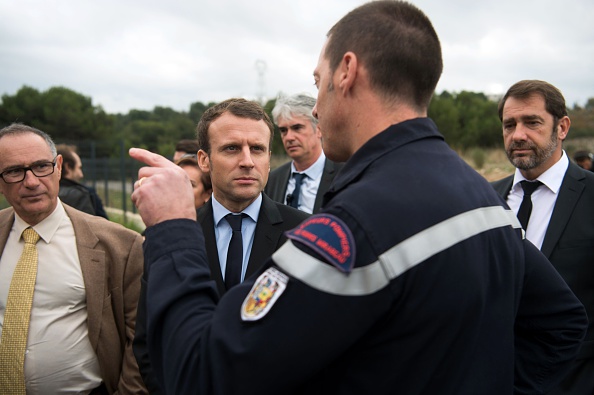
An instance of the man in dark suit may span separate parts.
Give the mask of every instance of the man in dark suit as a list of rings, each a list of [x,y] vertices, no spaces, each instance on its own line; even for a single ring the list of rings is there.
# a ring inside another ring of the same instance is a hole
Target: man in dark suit
[[[210,200],[198,210],[197,215],[204,234],[211,278],[216,282],[220,297],[231,287],[259,270],[265,260],[286,241],[284,232],[294,228],[310,215],[288,206],[275,202],[262,193],[267,181],[270,167],[270,150],[274,129],[272,122],[259,104],[242,99],[229,99],[208,109],[196,127],[199,145],[198,159],[201,170],[210,174],[213,194]],[[134,349],[142,375],[152,395],[162,392],[154,378],[146,352],[144,291],[139,305],[137,329]],[[228,216],[240,217],[242,240],[242,252],[236,279],[231,278],[232,273],[228,259],[233,241],[233,231],[231,223],[226,220]]]
[[[287,204],[309,213],[318,213],[322,205],[323,197],[342,165],[329,160],[325,157],[322,147],[322,139],[317,120],[311,113],[317,101],[313,97],[302,94],[286,97],[282,96],[277,99],[276,104],[272,112],[273,118],[279,129],[285,150],[292,161],[284,164],[272,171],[264,192],[272,199],[278,202]],[[300,188],[296,190],[296,184],[300,184]]]
[[[14,124],[0,130],[0,191],[12,207],[0,211],[0,326],[3,330],[1,343],[11,344],[4,332],[12,304],[8,302],[14,289],[22,288],[17,275],[24,244],[20,235],[32,228],[40,237],[36,245],[38,259],[35,274],[32,302],[30,306],[24,369],[7,377],[0,374],[0,393],[20,393],[7,389],[19,379],[24,381],[27,393],[44,394],[70,393],[99,394],[146,394],[132,350],[132,345],[143,263],[142,239],[139,234],[100,217],[89,215],[62,203],[57,196],[63,160],[50,137],[40,130],[21,124]],[[15,367],[3,364],[5,348],[0,346],[0,372],[10,372]]]
[[[508,158],[516,168],[515,174],[491,184],[515,212],[528,212],[528,220],[525,226],[526,238],[536,245],[551,262],[586,308],[590,321],[588,331],[580,353],[570,372],[561,385],[550,394],[590,395],[594,393],[594,327],[592,322],[594,317],[594,175],[570,162],[561,145],[571,127],[562,93],[552,85],[543,81],[530,80],[518,82],[509,89],[499,104],[499,116],[502,122],[504,145]],[[524,198],[524,191],[531,183],[535,188],[530,197],[532,205],[531,214],[521,206],[529,207],[528,197]]]
[[[292,208],[275,202],[262,193],[262,202],[259,214],[257,218],[253,242],[244,277],[245,279],[258,271],[267,258],[271,256],[286,240],[284,232],[294,228],[305,219],[308,215]],[[213,212],[213,203],[212,198],[197,211],[198,221],[203,229],[212,279],[216,281],[220,296],[227,291],[224,280],[219,257],[221,252],[217,248],[217,242],[215,232],[215,224]]]

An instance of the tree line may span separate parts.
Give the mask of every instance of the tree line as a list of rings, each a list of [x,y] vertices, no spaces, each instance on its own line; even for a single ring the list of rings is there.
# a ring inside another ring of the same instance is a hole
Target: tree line
[[[122,147],[140,147],[169,156],[174,150],[175,143],[181,139],[195,137],[195,126],[205,110],[215,103],[192,102],[187,112],[179,112],[167,107],[157,106],[151,111],[131,109],[127,114],[108,114],[99,106],[93,105],[91,98],[65,87],[53,87],[43,92],[28,86],[24,86],[13,95],[3,94],[0,106],[0,128],[17,121],[48,132],[56,142],[71,142],[88,140],[101,142],[97,149],[97,157],[108,157],[117,155]],[[452,147],[459,149],[474,147],[489,148],[502,146],[501,126],[497,113],[497,101],[481,93],[465,91],[456,93],[445,91],[434,96],[429,109],[429,114]],[[572,121],[570,138],[585,137],[594,137],[594,97],[589,99],[585,107],[575,105],[567,110]],[[276,133],[272,149],[275,156],[284,154],[280,135]],[[270,114],[275,102],[274,98],[265,103],[264,108]]]

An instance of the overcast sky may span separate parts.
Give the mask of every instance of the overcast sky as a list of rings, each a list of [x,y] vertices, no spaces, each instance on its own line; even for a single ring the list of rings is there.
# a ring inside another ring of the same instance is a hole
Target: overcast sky
[[[42,91],[54,86],[64,86],[91,98],[95,106],[101,105],[108,113],[127,112],[131,109],[151,110],[156,106],[170,107],[178,111],[188,111],[192,102],[220,101],[230,97],[273,98],[280,92],[291,94],[301,92],[315,93],[312,74],[328,29],[348,11],[365,2],[360,0],[141,0],[0,0],[0,94],[14,95],[24,84]],[[594,94],[594,0],[413,0],[431,19],[441,40],[444,59],[444,71],[437,90],[455,92],[466,90],[500,95],[512,84],[522,79],[541,79],[549,81],[562,90],[570,107],[575,103],[584,105]]]

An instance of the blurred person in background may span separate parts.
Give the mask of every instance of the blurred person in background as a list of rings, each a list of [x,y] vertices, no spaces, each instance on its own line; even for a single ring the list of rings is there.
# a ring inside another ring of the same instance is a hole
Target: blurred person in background
[[[593,171],[593,162],[594,156],[591,152],[582,150],[582,151],[576,151],[573,157],[576,164],[586,170]]]
[[[194,139],[183,139],[177,142],[175,147],[175,151],[173,157],[173,162],[175,163],[180,160],[183,156],[187,155],[191,155],[195,158],[197,157],[198,147],[198,142]]]
[[[80,182],[84,176],[82,169],[82,163],[80,157],[77,152],[76,146],[63,144],[60,144],[56,145],[57,153],[63,156],[63,169],[60,184],[59,196],[62,202],[67,204],[81,211],[108,219],[101,200],[94,188],[88,187],[84,185]]]
[[[210,174],[201,170],[195,155],[189,154],[185,154],[175,163],[184,169],[188,175],[193,188],[195,205],[197,209],[201,207],[210,199],[212,192],[212,185],[210,177]]]

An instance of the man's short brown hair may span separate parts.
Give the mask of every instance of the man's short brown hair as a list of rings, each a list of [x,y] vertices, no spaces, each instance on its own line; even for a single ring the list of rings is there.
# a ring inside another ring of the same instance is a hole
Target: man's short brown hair
[[[388,100],[402,100],[421,109],[427,109],[441,75],[443,67],[440,41],[428,17],[418,8],[408,2],[384,0],[369,2],[353,10],[334,25],[329,31],[325,53],[331,72],[335,71],[345,54],[350,51],[354,53],[368,72],[371,86]]]
[[[198,124],[196,129],[199,148],[210,155],[210,146],[208,130],[212,122],[213,122],[226,112],[228,112],[235,116],[242,118],[246,118],[258,121],[263,120],[270,130],[270,140],[269,149],[272,145],[274,130],[274,125],[261,105],[255,102],[240,98],[233,98],[224,101],[211,107],[205,111]]]

